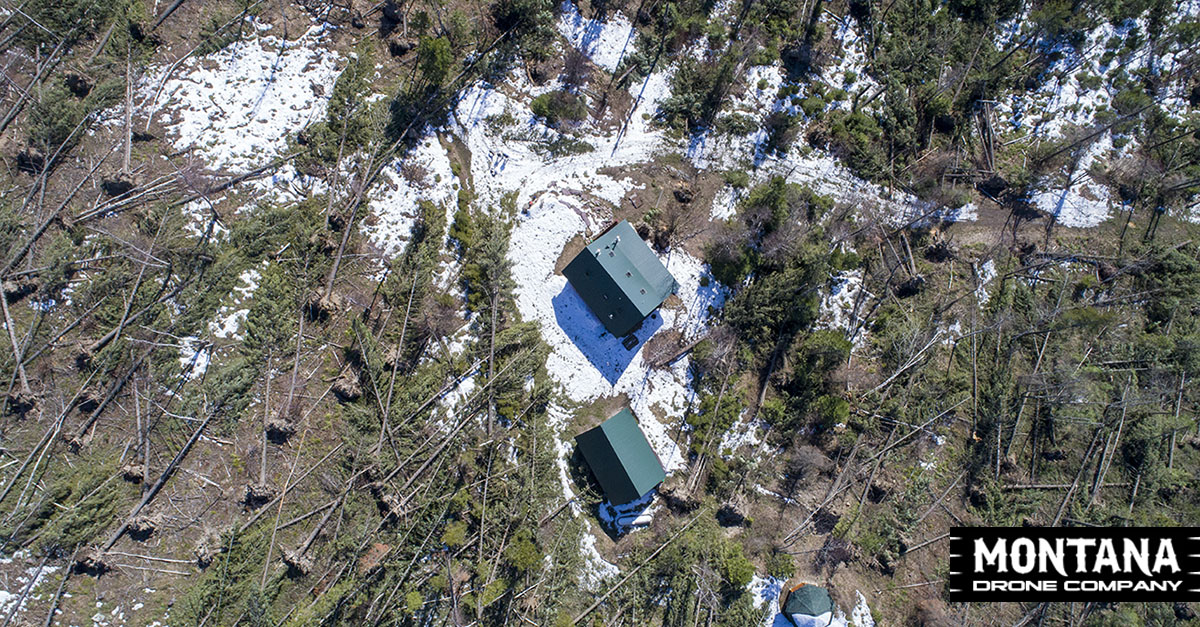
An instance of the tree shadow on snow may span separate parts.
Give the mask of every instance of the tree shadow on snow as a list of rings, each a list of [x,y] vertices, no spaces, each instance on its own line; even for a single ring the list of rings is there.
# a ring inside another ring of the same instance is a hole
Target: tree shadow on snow
[[[566,335],[611,385],[615,385],[643,345],[663,324],[662,317],[657,311],[647,318],[634,334],[639,342],[629,350],[624,347],[621,340],[607,332],[569,282],[552,300],[557,323]]]

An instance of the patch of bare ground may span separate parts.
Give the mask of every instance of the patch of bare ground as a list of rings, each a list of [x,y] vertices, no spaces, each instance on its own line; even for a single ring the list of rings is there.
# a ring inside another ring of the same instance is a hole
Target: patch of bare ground
[[[719,172],[700,170],[676,153],[650,163],[628,166],[602,168],[599,172],[616,178],[631,178],[635,183],[614,212],[615,219],[625,219],[634,224],[645,224],[647,228],[642,234],[659,252],[677,246],[694,256],[703,258],[705,249],[713,234],[711,212],[714,198],[725,184]]]

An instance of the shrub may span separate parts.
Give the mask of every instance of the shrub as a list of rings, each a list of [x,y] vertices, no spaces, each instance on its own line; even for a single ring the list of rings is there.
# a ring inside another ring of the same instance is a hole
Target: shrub
[[[517,531],[513,540],[504,551],[505,558],[516,570],[523,573],[531,571],[542,563],[543,555],[534,541],[532,532],[527,528],[523,528]]]
[[[768,116],[763,124],[767,134],[767,138],[762,147],[767,154],[785,154],[795,140],[798,130],[795,116],[790,115],[782,111],[775,111]]]
[[[429,37],[422,37],[419,42],[417,52],[421,74],[428,85],[436,87],[441,85],[447,76],[454,59],[449,40],[444,37],[433,38]]]
[[[245,24],[242,20],[233,21],[233,16],[225,12],[217,11],[210,14],[200,29],[200,41],[193,54],[199,57],[205,56],[221,50],[240,39],[242,35],[242,31]]]
[[[824,109],[826,104],[823,98],[817,94],[813,94],[804,99],[800,105],[803,112],[809,118],[816,118]]]
[[[749,57],[749,64],[753,66],[768,66],[774,64],[779,58],[779,50],[774,46],[767,46],[756,51]]]
[[[475,243],[475,228],[474,221],[469,208],[460,206],[454,214],[454,218],[449,230],[449,237],[458,244],[460,251],[465,251],[471,249]]]
[[[586,118],[588,113],[586,105],[582,97],[566,90],[558,90],[535,97],[531,103],[531,109],[535,115],[543,119],[548,126],[557,127],[563,121],[577,122]]]
[[[877,144],[883,133],[874,118],[860,112],[852,112],[837,110],[829,114],[829,125],[825,137],[834,153],[845,161],[856,174],[870,180],[878,179],[883,173],[885,165],[884,161],[886,152]]]
[[[748,135],[758,129],[758,123],[754,117],[746,114],[734,113],[720,118],[717,122],[717,131],[736,136],[743,136]]]
[[[491,6],[491,15],[493,23],[499,32],[508,34],[504,45],[514,53],[527,55],[534,58],[544,57],[557,34],[554,28],[556,3],[551,0],[501,0]]]
[[[418,611],[423,606],[423,598],[419,592],[415,590],[410,590],[405,596],[405,606],[407,611],[412,614]]]
[[[749,186],[750,178],[749,174],[742,170],[730,170],[723,173],[724,182],[732,187],[739,189],[743,189]]]
[[[795,567],[792,556],[782,551],[773,551],[768,557],[766,566],[768,574],[773,577],[784,579],[791,577],[795,571]]]
[[[1081,89],[1092,91],[1098,89],[1102,86],[1103,82],[1102,78],[1089,72],[1084,71],[1076,74],[1075,77]]]
[[[724,550],[719,563],[720,570],[723,578],[732,589],[744,589],[750,582],[754,574],[754,566],[743,554],[741,545],[733,542],[729,542],[724,544]]]
[[[340,156],[348,155],[366,148],[373,138],[370,108],[366,101],[370,88],[370,81],[374,73],[374,63],[368,39],[356,47],[356,54],[335,81],[324,120],[317,122],[302,130],[296,140],[305,147],[305,151],[297,159],[297,169],[303,172],[318,166],[333,166]]]
[[[734,74],[738,63],[737,56],[727,51],[716,63],[700,61],[690,56],[681,63],[672,80],[672,94],[660,106],[660,118],[669,126],[677,130],[693,130],[706,127],[714,121],[735,78]]]
[[[45,91],[30,110],[29,140],[33,145],[44,147],[48,155],[57,150],[59,146],[66,144],[68,149],[81,140],[90,124],[88,116],[119,101],[124,89],[122,81],[114,79],[99,83],[82,99],[74,97],[64,83],[58,83]]]
[[[535,150],[551,158],[557,158],[565,156],[583,154],[594,151],[595,147],[588,142],[567,136],[560,136],[552,141],[540,144],[534,146]]]
[[[466,540],[467,526],[465,522],[461,521],[454,521],[447,525],[441,537],[441,543],[451,548],[455,548],[463,545]]]
[[[110,19],[125,9],[128,3],[117,1],[97,2],[93,0],[59,0],[54,2],[37,2],[20,4],[24,11],[17,20],[18,25],[24,26],[18,33],[18,40],[31,50],[40,45],[55,46],[61,34],[66,34],[72,42],[85,40],[100,32]]]

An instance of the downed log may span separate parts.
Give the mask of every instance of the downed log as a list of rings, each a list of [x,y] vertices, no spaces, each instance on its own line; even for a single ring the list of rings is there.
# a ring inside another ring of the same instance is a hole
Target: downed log
[[[708,336],[704,335],[684,345],[677,350],[666,357],[652,361],[649,365],[652,368],[659,368],[671,364],[693,349]]]
[[[101,553],[108,552],[128,529],[131,520],[138,515],[141,511],[157,494],[172,475],[177,466],[190,451],[192,447],[212,420],[215,414],[210,414],[197,428],[193,434],[164,470],[156,482],[129,514],[125,522],[114,533],[102,548]]]
[[[1064,483],[1043,484],[1031,483],[1029,484],[1009,484],[1001,486],[1003,490],[1022,490],[1026,489],[1037,490],[1052,490],[1069,489],[1074,484]],[[1127,488],[1132,485],[1128,482],[1118,482],[1116,483],[1106,483],[1098,487],[1101,488]]]

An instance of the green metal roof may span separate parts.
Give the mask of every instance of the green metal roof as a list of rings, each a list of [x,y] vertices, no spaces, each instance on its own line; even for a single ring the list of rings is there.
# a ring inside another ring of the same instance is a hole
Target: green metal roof
[[[800,584],[790,590],[784,605],[784,614],[789,615],[820,616],[828,612],[832,612],[834,608],[832,599],[828,591],[823,587],[811,584]]]
[[[588,306],[613,336],[622,337],[630,333],[674,291],[677,283],[658,258],[627,221],[622,220],[598,236],[564,268],[563,273]]]
[[[576,443],[611,503],[623,504],[637,499],[651,490],[665,479],[665,472],[657,456],[649,444],[636,419],[628,409],[623,409],[600,425],[575,437]]]

